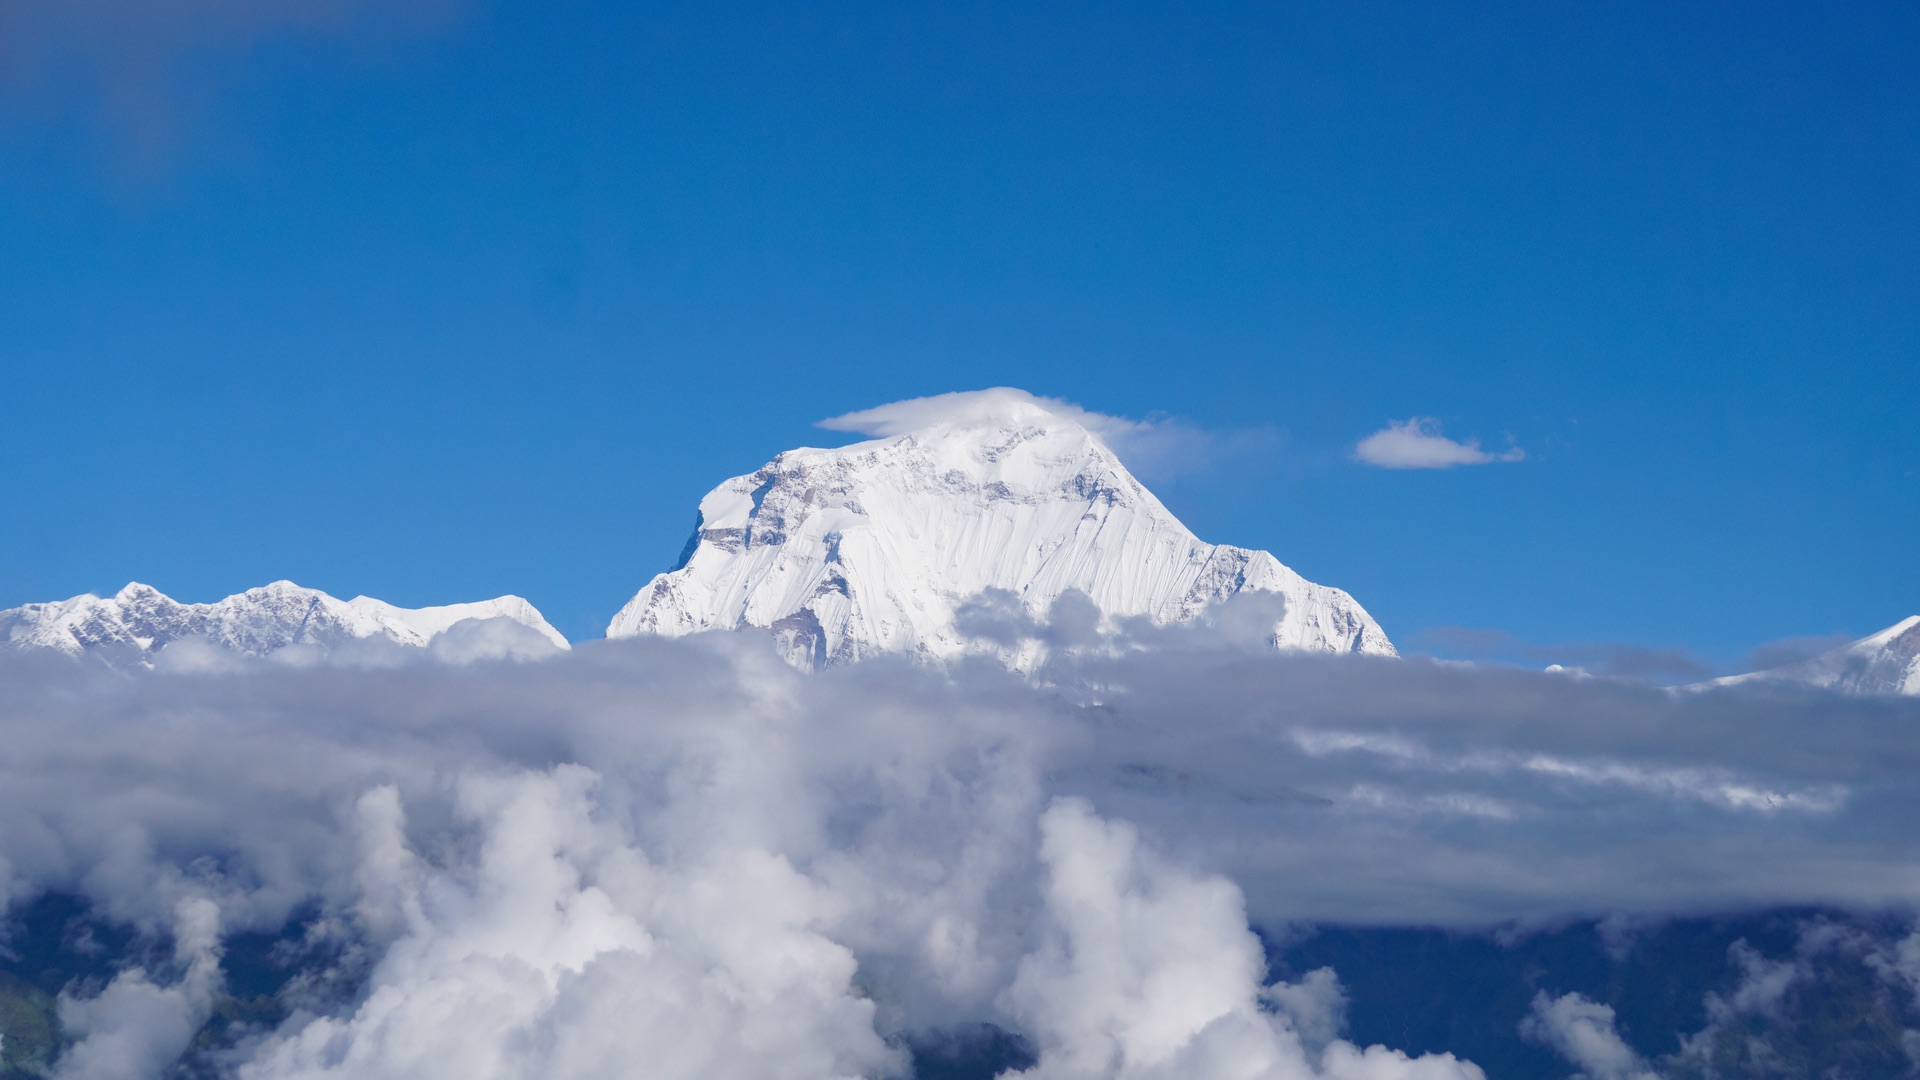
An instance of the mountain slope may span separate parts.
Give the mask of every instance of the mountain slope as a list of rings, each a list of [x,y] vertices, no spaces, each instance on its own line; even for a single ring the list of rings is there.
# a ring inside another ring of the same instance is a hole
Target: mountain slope
[[[401,608],[364,596],[345,602],[317,590],[279,581],[207,604],[181,604],[149,586],[132,582],[108,599],[87,593],[61,602],[30,604],[0,612],[0,643],[21,647],[44,647],[75,654],[100,651],[146,660],[169,642],[196,637],[242,653],[262,655],[290,645],[329,646],[360,639],[378,638],[409,646],[422,646],[463,620],[505,618],[530,628],[558,647],[567,648],[567,641],[526,600],[512,595],[481,602],[412,609]]]
[[[775,633],[788,657],[806,668],[842,663],[883,652],[942,659],[983,648],[956,626],[956,612],[981,596],[1012,593],[1030,617],[1044,618],[1056,599],[1073,590],[1085,594],[1107,620],[1139,616],[1160,623],[1192,621],[1219,601],[1241,593],[1278,593],[1286,607],[1269,640],[1280,648],[1394,656],[1394,648],[1374,620],[1346,592],[1308,582],[1266,552],[1204,543],[1187,530],[1123,465],[1089,424],[1103,418],[1014,390],[993,390],[903,403],[840,419],[839,426],[883,436],[841,448],[789,450],[755,472],[726,481],[701,500],[697,528],[677,567],[654,578],[615,616],[608,637],[758,627]]]
[[[1802,662],[1778,668],[1715,680],[1710,685],[1730,685],[1760,681],[1800,683],[1854,695],[1920,695],[1920,615],[1915,615],[1871,635]]]

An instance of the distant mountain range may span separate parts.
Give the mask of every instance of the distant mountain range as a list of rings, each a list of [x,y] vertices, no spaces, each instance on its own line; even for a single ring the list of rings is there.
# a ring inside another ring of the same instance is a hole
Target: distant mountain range
[[[1391,657],[1398,653],[1380,626],[1349,594],[1307,581],[1266,551],[1204,543],[1121,464],[1097,415],[1005,388],[896,403],[829,423],[877,437],[835,449],[795,449],[718,486],[699,503],[697,524],[676,567],[651,579],[613,618],[608,638],[737,630],[768,632],[789,661],[808,670],[893,653],[936,662],[981,653],[1025,669],[1069,637],[1056,623],[1071,623],[1080,636],[1208,620],[1233,598],[1266,599],[1251,630],[1277,649]],[[105,599],[91,594],[0,611],[0,645],[122,656],[148,663],[168,643],[190,638],[257,656],[295,645],[329,648],[366,639],[422,648],[464,620],[510,619],[564,649],[567,640],[520,596],[408,610],[363,595],[346,601],[283,580],[208,604],[184,604],[136,582]],[[1815,658],[1780,668],[1714,680],[1696,688],[1768,682],[1803,684],[1849,694],[1920,694],[1920,615]]]
[[[0,612],[0,642],[19,647],[43,647],[70,653],[105,653],[146,662],[170,643],[194,638],[246,654],[262,656],[293,645],[331,647],[355,640],[380,639],[405,646],[423,647],[458,624],[470,620],[506,619],[532,629],[560,649],[569,644],[527,600],[511,595],[481,602],[408,609],[363,596],[347,601],[286,581],[279,581],[206,604],[181,604],[147,585],[131,583],[109,598],[87,594],[58,602],[30,604]]]

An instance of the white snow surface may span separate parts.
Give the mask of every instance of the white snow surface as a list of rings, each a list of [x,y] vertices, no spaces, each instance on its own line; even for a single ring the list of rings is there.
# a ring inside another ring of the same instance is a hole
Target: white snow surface
[[[422,647],[463,621],[504,618],[533,629],[560,649],[569,645],[527,600],[511,595],[480,602],[407,609],[362,595],[348,601],[282,580],[206,604],[181,604],[150,586],[132,582],[110,598],[86,594],[62,601],[30,604],[0,612],[0,643],[21,647],[45,647],[75,654],[104,651],[145,661],[168,643],[194,637],[245,654],[264,655],[292,645],[330,646],[357,639],[383,638],[402,645]]]
[[[1755,682],[1790,682],[1833,690],[1850,695],[1899,695],[1920,696],[1920,615],[1909,617],[1885,629],[1805,661],[1773,669],[1714,680],[1706,685],[1721,686]]]
[[[609,638],[754,627],[772,631],[790,661],[808,669],[893,652],[939,661],[970,652],[996,653],[1019,666],[1033,658],[1033,647],[970,638],[955,619],[971,601],[1016,599],[1031,619],[1044,621],[1062,594],[1084,592],[1107,624],[1140,616],[1157,624],[1190,621],[1236,593],[1269,593],[1284,598],[1284,610],[1267,641],[1278,648],[1392,656],[1396,651],[1377,623],[1345,591],[1308,582],[1267,552],[1201,542],[1124,467],[1099,433],[1126,423],[1016,390],[999,389],[901,402],[827,421],[823,426],[883,436],[836,449],[791,449],[752,473],[725,481],[700,501],[698,523],[679,566],[650,580],[612,620]]]

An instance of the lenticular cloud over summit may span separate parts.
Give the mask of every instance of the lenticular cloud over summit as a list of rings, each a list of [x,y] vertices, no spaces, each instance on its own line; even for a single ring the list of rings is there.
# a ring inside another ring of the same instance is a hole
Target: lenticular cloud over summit
[[[953,392],[896,402],[857,411],[820,421],[817,426],[827,430],[855,433],[875,438],[891,438],[940,424],[968,424],[1001,423],[1010,417],[1042,413],[1082,427],[1119,451],[1130,439],[1144,436],[1165,425],[1096,413],[1061,399],[1043,397],[1005,386],[978,391]]]

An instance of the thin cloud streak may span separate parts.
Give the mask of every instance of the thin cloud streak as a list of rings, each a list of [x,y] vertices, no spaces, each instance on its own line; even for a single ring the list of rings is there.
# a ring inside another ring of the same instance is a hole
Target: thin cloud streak
[[[1602,675],[1659,682],[1691,682],[1726,673],[1684,649],[1614,642],[1576,641],[1542,645],[1528,642],[1506,631],[1450,626],[1440,626],[1418,630],[1407,641],[1412,648],[1448,658],[1513,663],[1536,667],[1554,664]],[[1738,671],[1754,670],[1743,666]]]
[[[209,103],[232,65],[218,61],[282,38],[345,42],[389,41],[446,27],[463,7],[464,0],[172,0],[11,0],[0,4],[0,103],[13,104],[25,114],[65,119],[76,115],[101,126],[114,157],[138,171],[153,172],[167,163],[182,135]]]

